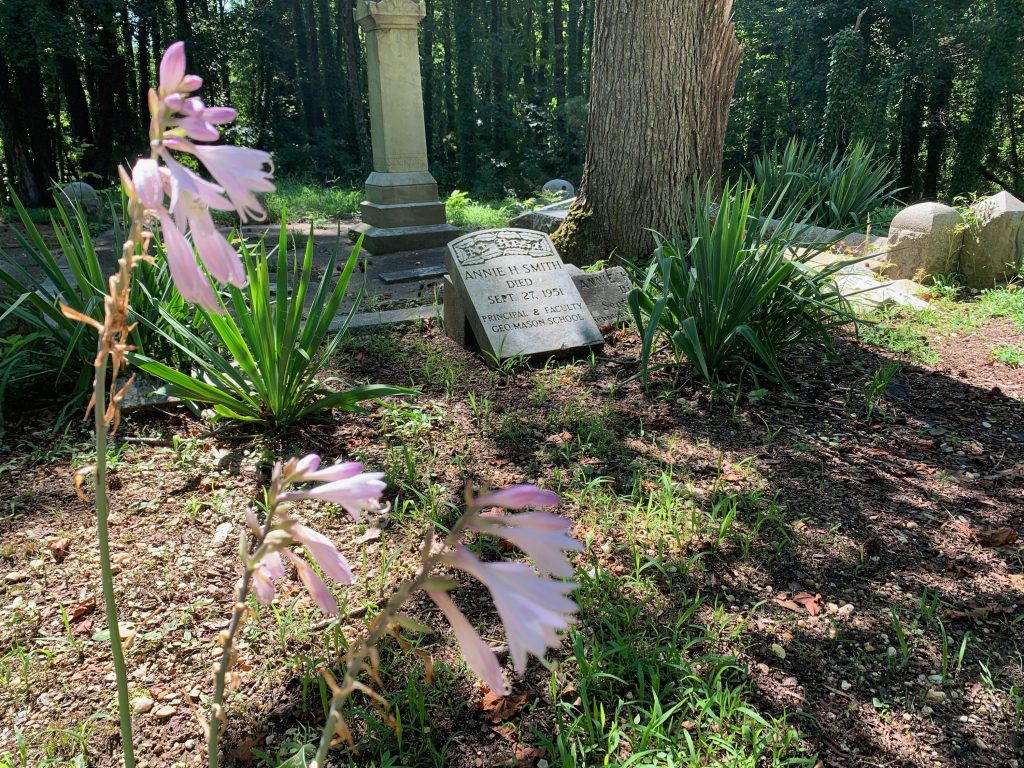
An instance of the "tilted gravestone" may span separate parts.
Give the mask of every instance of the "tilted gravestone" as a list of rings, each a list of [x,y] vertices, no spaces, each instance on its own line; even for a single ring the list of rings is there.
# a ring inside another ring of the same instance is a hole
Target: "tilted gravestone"
[[[529,230],[498,229],[473,232],[449,243],[445,261],[453,287],[445,296],[446,327],[454,338],[464,344],[463,331],[467,322],[482,350],[499,361],[514,357],[565,354],[602,344],[603,337],[572,278],[547,235]],[[466,321],[458,322],[457,305],[461,306]]]

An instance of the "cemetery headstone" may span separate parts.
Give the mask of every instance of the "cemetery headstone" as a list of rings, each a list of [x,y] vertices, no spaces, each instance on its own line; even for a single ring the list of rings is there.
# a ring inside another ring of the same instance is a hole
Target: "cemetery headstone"
[[[482,351],[500,361],[514,357],[566,354],[602,344],[603,337],[559,255],[546,234],[527,230],[498,229],[470,233],[449,243],[446,258],[453,294],[463,303],[465,316]]]
[[[978,289],[991,288],[998,282],[1006,281],[1018,273],[1024,259],[1024,203],[1005,190],[970,206],[977,225],[966,228],[960,259],[960,276],[965,285]]]
[[[521,214],[511,219],[509,223],[512,228],[528,229],[551,234],[564,222],[571,206],[575,202],[575,198],[568,199]]]
[[[563,179],[552,179],[545,183],[542,189],[546,193],[559,195],[564,199],[575,197],[575,189],[572,183]]]
[[[631,319],[626,298],[633,287],[626,270],[621,267],[613,267],[594,272],[585,272],[573,265],[567,265],[570,274],[586,305],[600,329],[621,324]]]
[[[71,182],[61,186],[61,194],[64,204],[79,208],[87,219],[92,220],[98,219],[102,216],[103,207],[101,199],[95,189],[86,182]]]

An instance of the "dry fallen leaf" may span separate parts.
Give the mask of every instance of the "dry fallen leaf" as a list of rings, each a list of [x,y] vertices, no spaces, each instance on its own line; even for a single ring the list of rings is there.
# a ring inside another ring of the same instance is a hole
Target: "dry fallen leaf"
[[[522,706],[527,701],[526,693],[513,696],[503,696],[488,689],[484,695],[480,706],[489,721],[493,723],[499,723],[512,717]]]
[[[977,531],[975,535],[976,540],[983,546],[988,547],[997,547],[1006,546],[1015,543],[1018,538],[1018,534],[1016,530],[1005,526],[1000,528]]]
[[[810,616],[817,616],[821,611],[821,594],[812,595],[806,592],[800,592],[794,596],[794,600],[802,606]]]

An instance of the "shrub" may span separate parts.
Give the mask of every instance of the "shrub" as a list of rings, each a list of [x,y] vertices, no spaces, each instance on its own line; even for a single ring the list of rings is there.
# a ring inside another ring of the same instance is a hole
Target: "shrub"
[[[837,262],[818,271],[804,263],[832,243],[807,244],[805,221],[799,221],[802,203],[781,213],[782,224],[774,229],[766,222],[778,209],[765,210],[764,193],[749,183],[726,184],[716,213],[710,189],[695,185],[684,199],[684,220],[689,239],[658,237],[655,256],[642,283],[629,294],[629,305],[642,335],[642,366],[647,372],[657,338],[667,339],[679,362],[684,356],[703,379],[713,383],[727,366],[742,365],[789,388],[782,369],[785,354],[798,344],[814,340],[831,352],[829,328],[855,319],[832,279],[836,272],[851,261]]]
[[[7,290],[0,293],[0,317],[18,324],[17,332],[5,339],[3,382],[13,393],[28,389],[35,380],[46,376],[49,391],[70,391],[72,395],[68,408],[80,405],[90,390],[96,349],[95,334],[83,324],[65,317],[59,309],[62,304],[96,320],[103,320],[103,300],[107,285],[88,222],[79,210],[71,208],[58,192],[50,219],[58,247],[51,248],[36,225],[34,214],[10,191],[24,231],[11,228],[28,262],[26,266],[1,250],[0,279]],[[165,335],[154,332],[154,323],[159,317],[157,303],[168,313],[186,323],[187,311],[171,280],[165,278],[166,263],[159,255],[155,263],[142,263],[137,267],[132,296],[133,318],[140,321],[131,334],[131,342],[139,351],[158,356],[168,356],[173,351],[165,342]],[[123,239],[121,226],[115,226],[113,252],[120,255]],[[151,301],[139,300],[151,296]]]
[[[875,158],[873,149],[861,142],[852,144],[843,155],[835,151],[827,161],[816,147],[801,139],[791,139],[781,152],[776,148],[755,158],[750,176],[771,206],[787,209],[806,199],[810,204],[806,212],[807,218],[818,226],[840,228],[865,225],[869,214],[895,200],[898,192],[893,178],[894,164]]]
[[[249,284],[242,290],[229,285],[224,315],[195,309],[211,340],[181,322],[173,313],[161,310],[162,325],[153,325],[188,361],[188,373],[143,355],[132,355],[132,362],[143,371],[166,382],[165,393],[194,402],[210,404],[221,417],[282,427],[331,409],[357,411],[359,402],[394,394],[410,394],[408,389],[379,385],[368,385],[335,391],[318,377],[336,350],[357,307],[357,300],[332,339],[328,337],[358,260],[361,245],[357,242],[336,284],[331,288],[338,252],[333,253],[315,290],[307,317],[303,319],[303,305],[312,288],[313,240],[311,231],[302,260],[287,257],[287,225],[283,214],[279,243],[276,249],[276,291],[272,292],[265,242],[258,243],[256,255],[242,243],[240,249]]]

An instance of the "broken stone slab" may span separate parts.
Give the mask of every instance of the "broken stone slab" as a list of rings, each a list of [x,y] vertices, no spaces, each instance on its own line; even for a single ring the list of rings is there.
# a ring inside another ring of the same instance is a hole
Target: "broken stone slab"
[[[1003,191],[978,202],[971,206],[972,215],[966,227],[960,257],[960,277],[964,285],[978,289],[992,288],[998,283],[1007,281],[1018,274],[1024,262],[1024,203],[1008,192]]]
[[[924,290],[923,286],[906,279],[889,282],[881,282],[873,276],[856,273],[838,273],[835,277],[835,282],[843,296],[858,310],[867,311],[890,307],[895,305],[918,310],[927,309],[929,304],[914,294]]]
[[[956,271],[962,240],[963,221],[959,212],[951,207],[940,203],[930,202],[909,206],[895,216],[890,225],[888,237],[888,265],[885,272],[887,278],[920,280],[938,275],[948,275]]]
[[[571,198],[518,215],[510,220],[509,226],[513,228],[526,229],[551,234],[563,223],[569,210],[577,198],[572,197]]]

